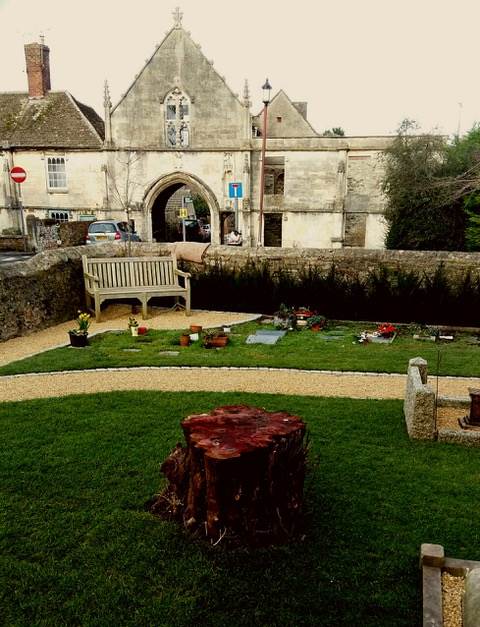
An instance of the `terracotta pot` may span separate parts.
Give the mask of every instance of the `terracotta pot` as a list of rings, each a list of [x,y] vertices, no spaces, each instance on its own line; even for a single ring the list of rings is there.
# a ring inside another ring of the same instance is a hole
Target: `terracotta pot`
[[[217,337],[209,338],[204,343],[205,347],[210,348],[214,348],[225,347],[228,343],[229,338],[226,336],[221,336]]]
[[[188,335],[181,335],[179,341],[180,346],[189,346],[190,342],[190,336]]]
[[[311,326],[310,329],[315,332],[321,331],[323,327],[322,325],[318,324]]]
[[[70,341],[70,345],[74,347],[86,347],[88,344],[88,336],[84,334],[79,335],[71,332],[69,332]]]
[[[202,326],[200,325],[199,325],[194,324],[190,325],[190,331],[193,333],[201,333],[202,331]]]

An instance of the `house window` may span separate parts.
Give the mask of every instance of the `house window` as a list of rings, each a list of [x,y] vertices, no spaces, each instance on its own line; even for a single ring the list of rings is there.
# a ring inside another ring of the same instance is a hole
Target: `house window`
[[[66,168],[65,157],[47,157],[47,185],[49,190],[64,190],[67,188],[66,173]]]
[[[284,157],[266,157],[265,162],[265,195],[284,195],[285,162]]]
[[[69,220],[69,216],[68,212],[54,211],[49,211],[49,218],[57,221],[58,222],[68,222]]]
[[[167,97],[165,101],[166,117],[166,140],[167,146],[172,148],[177,147],[188,147],[190,140],[190,103],[187,97],[176,87]]]

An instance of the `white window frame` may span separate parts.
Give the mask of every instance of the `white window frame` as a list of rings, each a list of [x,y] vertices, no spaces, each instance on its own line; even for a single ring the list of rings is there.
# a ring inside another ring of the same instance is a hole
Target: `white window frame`
[[[66,168],[66,164],[67,160],[65,155],[45,155],[46,181],[48,192],[68,192],[68,186]],[[50,166],[57,166],[59,165],[63,165],[63,180],[58,181],[64,185],[54,185],[50,184],[55,180],[55,174],[62,174],[61,170],[50,169]]]
[[[67,222],[70,220],[70,216],[68,211],[62,210],[52,209],[48,211],[48,218],[51,219],[56,220],[59,222]]]

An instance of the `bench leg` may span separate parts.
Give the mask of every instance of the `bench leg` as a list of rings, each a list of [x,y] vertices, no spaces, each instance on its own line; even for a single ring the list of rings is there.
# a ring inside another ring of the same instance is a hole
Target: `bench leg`
[[[100,322],[101,314],[101,305],[100,300],[96,295],[95,300],[95,318],[97,323]]]
[[[191,312],[190,310],[191,306],[191,303],[190,292],[187,292],[186,296],[185,297],[185,310],[186,316],[189,316]]]
[[[147,319],[147,313],[148,315],[147,306],[147,295],[143,295],[145,296],[142,296],[142,318],[143,320]]]

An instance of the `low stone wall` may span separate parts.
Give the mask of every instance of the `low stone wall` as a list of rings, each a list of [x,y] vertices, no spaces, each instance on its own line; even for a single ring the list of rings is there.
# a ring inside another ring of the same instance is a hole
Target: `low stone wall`
[[[116,243],[76,247],[45,251],[28,260],[9,267],[0,268],[0,340],[26,334],[71,318],[84,306],[83,281],[80,258],[83,253],[92,256],[127,256],[126,245]],[[211,245],[206,251],[203,264],[182,262],[182,266],[194,275],[202,272],[204,268],[220,262],[227,268],[242,268],[254,262],[264,263],[273,271],[279,268],[295,273],[307,266],[313,266],[322,272],[328,272],[333,263],[339,273],[349,276],[357,274],[365,276],[382,265],[393,270],[400,269],[432,274],[442,262],[448,282],[456,284],[469,269],[473,277],[480,276],[480,253],[470,253],[341,249],[330,250],[312,249],[250,248]],[[168,244],[145,243],[131,243],[132,256],[141,256],[169,254]]]
[[[435,408],[435,393],[427,386],[427,362],[423,359],[418,357],[409,360],[406,389],[404,404],[404,412],[408,434],[411,439],[430,440],[436,439]]]
[[[329,249],[265,248],[252,248],[229,246],[215,246],[211,245],[205,255],[205,264],[212,265],[220,259],[226,268],[243,267],[254,262],[265,263],[272,269],[279,268],[296,272],[305,267],[312,266],[323,272],[328,272],[333,264],[338,272],[347,277],[359,275],[361,279],[382,266],[394,271],[400,269],[406,272],[425,273],[431,276],[442,264],[447,280],[451,283],[456,283],[464,277],[467,271],[471,272],[472,277],[480,277],[480,253],[472,253],[441,251],[408,251],[365,249],[361,248]]]
[[[99,244],[101,245],[82,246],[44,251],[33,257],[10,266],[0,267],[0,341],[7,340],[16,336],[25,335],[76,317],[78,310],[85,308],[83,274],[81,264],[81,255],[114,257],[118,256],[126,256],[126,248],[124,244]],[[132,245],[132,255],[144,256],[168,254],[168,249],[165,245],[155,244],[136,244]]]

